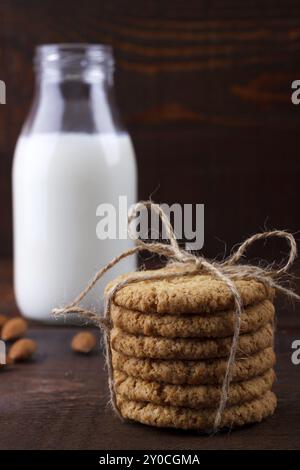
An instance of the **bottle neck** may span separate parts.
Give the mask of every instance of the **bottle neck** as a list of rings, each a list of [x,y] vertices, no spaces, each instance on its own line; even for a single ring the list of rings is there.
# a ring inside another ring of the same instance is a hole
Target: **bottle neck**
[[[104,70],[99,67],[87,68],[83,70],[73,69],[64,70],[57,68],[46,68],[36,73],[35,100],[39,100],[40,105],[47,103],[54,97],[58,101],[62,101],[66,107],[70,102],[75,101],[81,102],[86,101],[92,105],[97,103],[100,107],[106,100],[112,99],[114,92],[113,73],[109,74]]]
[[[82,53],[82,48],[75,53],[67,48],[67,52],[55,49],[51,52],[37,54],[37,58],[35,62],[36,76],[36,91],[32,109],[24,129],[25,133],[36,132],[86,132],[90,133],[103,132],[121,132],[122,128],[114,98],[113,71],[111,56],[98,55],[99,49],[89,54],[86,47]]]

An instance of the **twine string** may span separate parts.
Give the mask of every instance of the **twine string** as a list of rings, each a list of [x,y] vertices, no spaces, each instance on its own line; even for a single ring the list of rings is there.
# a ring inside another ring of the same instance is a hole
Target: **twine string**
[[[200,273],[207,274],[222,281],[226,285],[232,296],[235,316],[234,330],[231,347],[222,384],[220,398],[214,421],[214,431],[216,432],[221,424],[223,413],[226,406],[237,351],[241,325],[241,314],[243,310],[242,300],[234,281],[238,279],[252,279],[263,283],[266,289],[272,289],[296,300],[300,301],[300,296],[290,289],[280,284],[280,277],[290,269],[297,255],[297,246],[293,235],[288,232],[280,230],[269,231],[255,234],[244,241],[233,254],[221,262],[208,260],[201,256],[197,256],[179,247],[174,231],[168,218],[160,206],[149,201],[141,201],[132,207],[128,215],[128,228],[129,236],[135,240],[136,246],[123,252],[99,270],[79,295],[68,305],[62,308],[54,308],[53,315],[59,316],[71,313],[76,313],[92,321],[104,331],[105,350],[111,403],[116,414],[123,419],[117,405],[115,385],[114,384],[110,338],[110,334],[112,326],[110,311],[113,300],[117,292],[127,285],[146,280],[161,280],[178,277],[195,275]],[[131,273],[114,283],[105,296],[105,304],[104,313],[101,317],[96,312],[85,309],[79,305],[83,299],[108,270],[127,257],[144,250],[167,258],[169,265],[180,266],[180,270],[170,272],[158,270]],[[276,269],[270,266],[264,268],[247,264],[245,265],[238,264],[250,246],[258,240],[273,238],[273,237],[282,238],[287,241],[290,249],[288,259],[283,266]],[[146,208],[152,210],[158,215],[165,229],[169,244],[157,242],[146,242],[136,237],[131,228],[132,223],[141,211]]]

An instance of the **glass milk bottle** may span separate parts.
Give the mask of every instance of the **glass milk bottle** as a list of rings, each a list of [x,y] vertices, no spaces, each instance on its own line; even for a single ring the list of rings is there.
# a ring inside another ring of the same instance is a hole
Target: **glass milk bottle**
[[[127,197],[128,207],[136,201],[136,162],[131,140],[120,120],[114,99],[112,52],[110,46],[78,44],[44,45],[37,48],[35,60],[36,78],[36,90],[32,108],[16,145],[13,167],[14,274],[15,294],[20,311],[28,318],[51,321],[51,308],[64,305],[74,299],[98,269],[118,254],[133,245],[129,239],[118,239],[118,231],[108,239],[100,239],[96,229],[99,222],[99,204],[110,204],[118,217],[119,196]],[[106,275],[89,294],[83,304],[87,309],[101,309],[103,290],[106,283],[118,274],[135,270],[135,259],[131,257],[123,261]]]

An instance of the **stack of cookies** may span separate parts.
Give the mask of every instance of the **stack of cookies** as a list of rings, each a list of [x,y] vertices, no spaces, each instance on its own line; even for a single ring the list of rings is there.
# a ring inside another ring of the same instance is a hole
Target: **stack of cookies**
[[[226,370],[228,357],[231,348],[235,322],[235,316],[233,298],[226,285],[221,281],[206,275],[196,275],[192,275],[156,280],[142,280],[125,286],[116,292],[111,309],[113,327],[110,334],[113,371],[117,405],[124,418],[155,426],[208,431],[212,429],[221,396],[221,389]],[[273,292],[257,281],[251,280],[237,280],[235,284],[240,294],[244,307],[237,353],[226,407],[222,416],[221,427],[233,427],[260,421],[273,413],[276,406],[276,396],[270,391],[275,378],[273,367],[275,362],[273,347],[273,323],[274,319]],[[168,267],[160,270],[162,274],[173,269]]]

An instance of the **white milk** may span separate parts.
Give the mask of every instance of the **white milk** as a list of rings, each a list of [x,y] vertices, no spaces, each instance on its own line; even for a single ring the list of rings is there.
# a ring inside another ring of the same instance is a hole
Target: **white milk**
[[[99,240],[96,235],[96,226],[99,219],[96,215],[97,206],[101,203],[112,203],[118,208],[118,195],[127,195],[129,205],[136,201],[136,173],[134,152],[128,134],[116,134],[46,133],[20,137],[16,149],[13,170],[14,242],[14,260],[15,292],[18,305],[22,313],[29,318],[51,320],[50,312],[52,308],[64,305],[74,299],[98,269],[122,251],[132,246],[132,242],[128,240]],[[91,292],[83,304],[88,308],[101,308],[103,289],[108,280],[123,272],[135,270],[135,258],[131,257],[123,261],[106,275]]]

